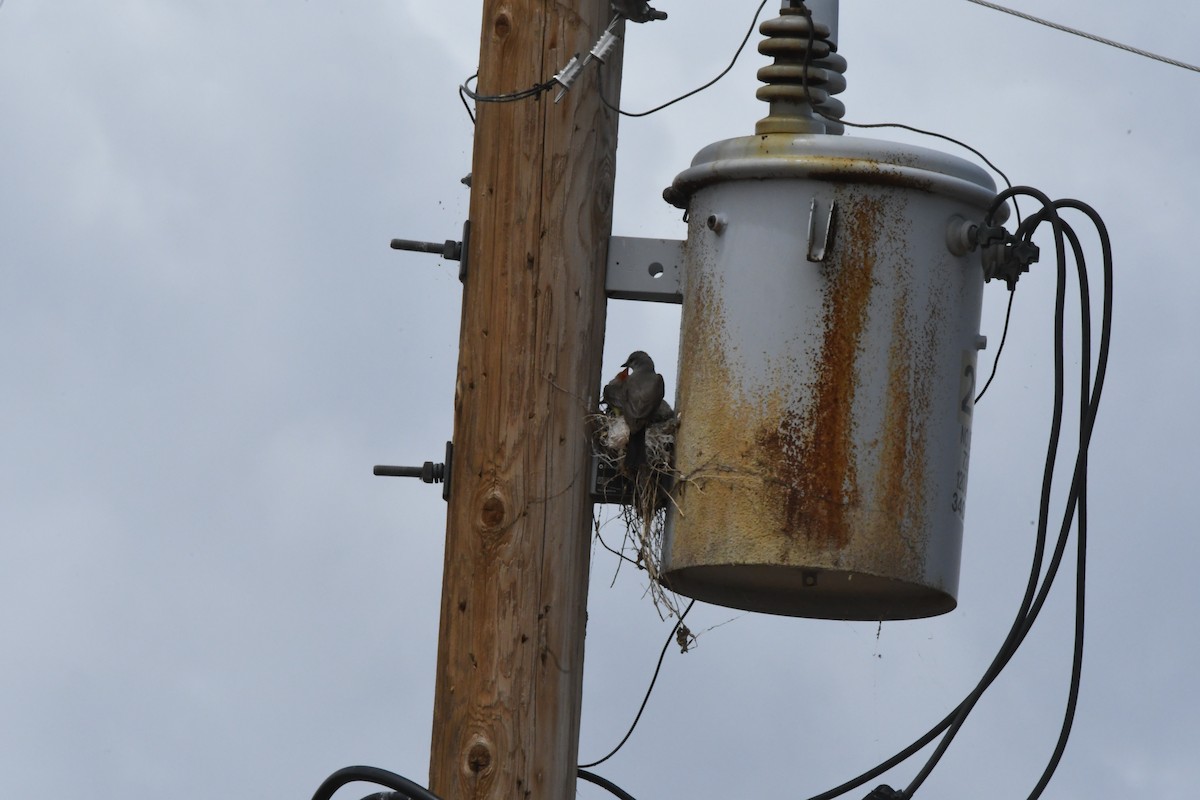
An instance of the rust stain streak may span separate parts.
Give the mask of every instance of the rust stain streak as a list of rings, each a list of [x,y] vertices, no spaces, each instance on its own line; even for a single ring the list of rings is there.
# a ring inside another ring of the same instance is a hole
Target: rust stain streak
[[[851,207],[834,257],[830,262],[825,301],[825,327],[810,394],[801,412],[790,408],[776,427],[760,437],[760,444],[778,454],[778,477],[785,483],[784,520],[788,534],[803,536],[825,548],[839,550],[847,546],[853,534],[851,514],[861,503],[853,412],[858,391],[859,373],[858,364],[875,276],[877,258],[875,230],[884,217],[883,201],[877,197],[859,197]]]

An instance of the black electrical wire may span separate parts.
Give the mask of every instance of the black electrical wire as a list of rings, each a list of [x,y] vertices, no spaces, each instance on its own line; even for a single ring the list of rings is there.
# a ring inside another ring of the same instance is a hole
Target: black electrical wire
[[[1050,220],[1054,223],[1058,253],[1059,289],[1056,301],[1056,385],[1062,369],[1063,302],[1065,293],[1065,259],[1061,239],[1070,241],[1080,275],[1083,333],[1081,346],[1086,352],[1082,368],[1080,444],[1059,538],[1040,590],[1026,612],[1016,636],[1006,644],[981,683],[960,709],[955,722],[926,766],[904,793],[910,797],[935,765],[983,689],[987,688],[1008,662],[1028,633],[1043,607],[1063,556],[1072,520],[1079,508],[1076,604],[1076,628],[1071,681],[1063,726],[1052,758],[1029,800],[1039,797],[1061,758],[1070,731],[1078,696],[1083,644],[1085,562],[1086,550],[1086,489],[1087,453],[1106,370],[1111,332],[1111,247],[1106,229],[1099,217],[1090,207],[1071,199],[1050,204],[1038,193],[1044,209],[1023,225],[1026,241],[1041,221]],[[1084,211],[1096,225],[1104,254],[1105,290],[1097,371],[1094,380],[1090,377],[1091,328],[1090,300],[1082,249],[1073,230],[1058,217],[1057,208],[1074,208]],[[1044,490],[1042,509],[1039,516],[1039,534],[1044,531],[1044,518],[1048,510]],[[1044,538],[1040,537],[1035,563],[1039,562]],[[1057,446],[1057,430],[1052,430],[1052,445]],[[1026,187],[1019,187],[1015,193],[1033,193]],[[1061,411],[1061,396],[1056,396],[1056,411]],[[1048,468],[1054,459],[1048,454]]]
[[[924,735],[889,759],[855,778],[809,800],[829,800],[861,786],[908,759],[951,728],[956,731],[977,700],[1009,661],[1030,630],[1045,602],[1062,558],[1077,502],[1081,504],[1079,535],[1081,556],[1086,553],[1086,487],[1087,452],[1106,372],[1111,335],[1112,283],[1111,243],[1102,220],[1090,206],[1073,200],[1051,203],[1045,195],[1027,187],[1015,187],[997,196],[988,212],[988,224],[1003,203],[1019,194],[1029,195],[1042,202],[1045,209],[1020,226],[1019,234],[1027,240],[1040,222],[1051,221],[1054,227],[1060,274],[1065,270],[1065,251],[1063,239],[1070,239],[1081,273],[1086,270],[1078,240],[1057,215],[1057,208],[1077,209],[1090,217],[1099,234],[1104,258],[1105,287],[1096,374],[1088,390],[1085,364],[1083,396],[1087,396],[1086,413],[1081,412],[1080,445],[1063,523],[1046,575],[1039,580],[1044,555],[1049,508],[1047,494],[1044,489],[1039,518],[1039,534],[1028,587],[1013,626],[989,668],[971,695]],[[1078,601],[1083,596],[1081,586],[1085,573],[1082,560],[1077,567],[1077,628],[1068,707],[1055,753],[1031,799],[1036,798],[1056,767],[1064,749],[1078,695],[1079,669],[1082,653],[1083,610]],[[1052,425],[1051,447],[1046,460],[1053,463],[1061,422],[1061,412]],[[1082,346],[1090,349],[1090,311],[1084,314],[1084,323],[1088,325]],[[1062,342],[1062,312],[1056,314],[1056,344]],[[1062,347],[1056,346],[1056,376],[1062,376]],[[1081,274],[1081,296],[1091,309],[1085,276]],[[1061,392],[1056,391],[1055,409],[1062,409]],[[902,796],[910,796],[920,783],[915,781]],[[1065,282],[1064,277],[1059,283],[1061,296]]]
[[[464,87],[461,84],[458,88],[458,93],[461,101],[473,125],[475,124],[476,120],[475,116],[467,100]]]
[[[994,358],[992,368],[988,378],[983,387],[976,396],[973,402],[977,405],[991,385],[996,375],[1001,355],[1003,352],[1007,337],[1015,295],[1015,285],[1010,291],[1010,295],[1007,305],[1002,335],[996,354]]]
[[[467,85],[478,78],[478,71],[467,78],[458,88],[458,94],[473,124],[476,118],[467,100],[468,97],[477,102],[502,103],[515,102],[536,97],[552,88],[558,83],[552,79],[535,85],[527,89],[496,95],[486,95],[475,92]]]
[[[902,123],[891,122],[877,123],[858,123],[831,117],[818,108],[813,107],[819,115],[846,126],[863,129],[880,128],[898,128],[926,136],[937,138],[954,144],[971,152],[1002,178],[1006,186],[1011,188],[1012,184],[1007,175],[1000,169],[978,149],[962,141],[951,136]]]
[[[402,776],[379,768],[363,766],[353,766],[338,770],[323,782],[314,795],[312,800],[330,800],[339,789],[350,783],[362,781],[385,786],[394,791],[374,793],[361,800],[442,800],[439,797]],[[632,796],[614,783],[580,767],[577,771],[578,778],[602,787],[622,800],[637,800]]]
[[[1084,641],[1086,597],[1087,489],[1087,452],[1090,444],[1089,423],[1091,376],[1091,307],[1086,264],[1082,247],[1072,228],[1065,226],[1078,269],[1081,317],[1081,374],[1079,452],[1074,486],[1078,487],[1077,513],[1076,598],[1075,626],[1071,676],[1062,726],[1053,752],[1046,767],[1029,796],[1029,800],[1035,800],[1041,795],[1061,760],[1073,724],[1079,693]]]
[[[603,71],[600,72],[599,92],[602,103],[610,110],[627,117],[644,117],[653,114],[701,92],[709,88],[726,76],[733,68],[753,33],[759,17],[768,0],[762,0],[757,9],[751,24],[728,66],[715,77],[701,86],[675,98],[643,112],[631,112],[625,111],[614,105],[605,97],[603,82]]]
[[[1081,365],[1081,396],[1079,450],[1067,508],[1077,503],[1078,513],[1075,643],[1073,650],[1071,682],[1063,722],[1055,748],[1047,766],[1029,798],[1035,800],[1041,795],[1061,760],[1072,725],[1079,692],[1083,647],[1085,604],[1087,525],[1087,456],[1099,401],[1106,373],[1111,338],[1112,296],[1112,268],[1111,243],[1104,223],[1091,206],[1072,200],[1065,200],[1054,203],[1057,209],[1074,209],[1083,212],[1095,226],[1101,243],[1104,275],[1104,294],[1101,323],[1101,335],[1095,376],[1090,382],[1091,330],[1090,296],[1082,248],[1069,225],[1065,228],[1079,267],[1083,359]],[[1045,596],[1038,596],[1039,604],[1044,602]],[[1061,552],[1056,550],[1055,559],[1061,558]]]
[[[660,111],[709,88],[718,82],[732,70],[754,32],[758,19],[769,0],[762,0],[746,33],[729,64],[714,78],[702,85],[675,98],[643,112],[627,112],[612,104],[604,95],[603,70],[599,73],[599,93],[602,103],[610,110],[627,117],[645,117]],[[477,72],[459,86],[459,95],[474,125],[475,117],[467,101],[468,96],[477,102],[513,102],[535,97],[555,86],[557,82],[552,79],[524,90],[498,95],[481,95],[470,89],[467,84],[478,77]]]
[[[1061,760],[1072,725],[1079,691],[1083,644],[1087,527],[1086,489],[1087,485],[1087,455],[1106,372],[1111,340],[1113,275],[1111,242],[1105,225],[1095,210],[1086,204],[1073,200],[1064,200],[1056,203],[1056,207],[1078,210],[1087,216],[1096,228],[1102,247],[1104,287],[1100,342],[1097,352],[1097,366],[1090,393],[1081,407],[1080,436],[1080,454],[1077,460],[1075,476],[1078,483],[1079,524],[1078,549],[1078,570],[1076,590],[1076,641],[1073,655],[1071,685],[1062,726],[1056,746],[1047,766],[1029,798],[1035,800],[1041,795]],[[1085,300],[1082,314],[1084,327],[1084,358],[1081,367],[1085,381],[1090,364],[1090,306]],[[1081,297],[1087,295],[1086,275],[1080,274]],[[1081,248],[1073,241],[1077,256],[1081,258]]]
[[[336,771],[323,782],[314,794],[312,800],[330,800],[338,789],[352,782],[368,782],[383,786],[400,794],[400,800],[442,800],[438,796],[404,777],[386,770],[367,766],[351,766]]]
[[[894,756],[861,775],[809,800],[829,800],[866,783],[914,755],[945,732],[939,746],[922,771],[905,792],[904,796],[910,796],[938,762],[960,727],[983,693],[1010,658],[1022,636],[1020,632],[1028,620],[1029,608],[1033,603],[1040,575],[1048,516],[1049,490],[1044,477],[1042,497],[1043,513],[1039,514],[1038,538],[1025,596],[1008,634],[984,676],[969,695],[952,711],[924,735]],[[1054,456],[1057,450],[1057,432],[1061,427],[1061,410],[1052,424],[1051,444],[1048,449],[1047,464],[1048,473],[1052,476]],[[1056,382],[1056,408],[1061,409],[1062,382],[1060,378]],[[998,197],[988,215],[988,223],[993,212],[1003,201]],[[1056,377],[1061,373],[1061,357],[1056,357]],[[1044,204],[1049,205],[1049,198],[1041,194]],[[1061,331],[1061,326],[1056,324],[1056,331]],[[1055,350],[1061,356],[1061,347]],[[1005,194],[1015,191],[1010,188]]]
[[[662,648],[651,680],[641,704],[629,729],[617,745],[606,755],[600,759],[589,763],[580,765],[581,775],[583,769],[600,765],[615,755],[628,740],[636,727],[647,704],[658,677],[666,654],[671,644],[674,640],[684,620],[696,602],[693,598],[678,619]]]
[[[1013,624],[1000,649],[982,678],[956,711],[954,719],[932,754],[905,790],[905,797],[911,797],[923,783],[941,759],[981,697],[1004,668],[1018,648],[1037,613],[1031,614],[1031,609],[1037,596],[1048,531],[1051,493],[1062,425],[1065,388],[1064,372],[1065,280],[1060,278],[1057,285],[1054,320],[1054,383],[1051,427],[1044,468],[1033,563],[1025,594]],[[986,220],[990,223],[994,210],[999,208],[1000,198],[1010,194],[1026,193],[1034,195],[1049,213],[1055,236],[1056,258],[1060,276],[1065,272],[1065,239],[1061,222],[1048,197],[1036,190],[1021,187],[1002,192],[993,203]],[[1040,583],[1048,589],[1054,577],[1050,572]]]
[[[622,800],[636,800],[634,797],[609,780],[590,772],[580,767],[577,771],[577,776],[581,779],[594,784],[600,786]]]
[[[1057,571],[1078,496],[1086,496],[1086,449],[1082,445],[1068,506],[1068,510],[1051,565],[1035,599],[1031,593],[1038,584],[1045,545],[1049,495],[1048,480],[1052,480],[1053,464],[1061,428],[1062,382],[1062,310],[1064,281],[1060,281],[1056,309],[1056,414],[1052,426],[1039,518],[1040,522],[1034,561],[1026,594],[1013,626],[988,670],[976,688],[950,715],[910,746],[863,775],[811,800],[828,800],[865,783],[914,755],[944,731],[945,735],[923,770],[903,794],[910,797],[938,762],[982,694],[1009,661],[1036,619]],[[973,152],[993,169],[1007,183],[1007,191],[997,198],[988,214],[989,221],[1005,200],[1012,196],[1017,211],[1018,229],[1027,239],[1040,222],[1051,218],[1055,232],[1056,252],[1061,271],[1065,269],[1064,231],[1053,206],[1045,195],[1025,187],[1015,191],[1006,175],[976,149],[948,136],[900,124],[885,123],[866,125],[835,119],[816,107],[808,90],[806,70],[801,78],[807,99],[816,112],[833,121],[853,127],[897,127],[951,141]],[[1068,702],[1068,712],[1059,743],[1035,794],[1039,794],[1058,762],[1067,737],[1078,691],[1078,664],[1072,667],[1074,679]],[[1029,194],[1042,202],[1045,210],[1037,222],[1031,225],[1023,224],[1015,198],[1019,194]],[[1111,253],[1106,231],[1095,212],[1091,211],[1090,216],[1100,232],[1106,255],[1106,276],[1111,270]],[[1099,371],[1087,427],[1089,437],[1103,374]],[[809,22],[809,55],[816,35],[810,9],[799,3]],[[1082,607],[1077,603],[1078,622],[1077,653],[1082,654]],[[1110,295],[1106,290],[1104,331],[1108,331]],[[1101,355],[1106,359],[1108,336],[1102,335]],[[1083,581],[1083,563],[1077,566],[1077,583]],[[1078,201],[1063,201],[1066,207],[1079,207]],[[1006,337],[1009,317],[1007,313],[1001,348]],[[994,365],[988,386],[996,373]],[[1106,277],[1106,289],[1112,281]]]
[[[801,83],[807,102],[814,112],[829,121],[845,126],[863,129],[884,128],[896,128],[944,140],[970,151],[1002,178],[1006,186],[1011,189],[1012,184],[1007,175],[979,150],[964,142],[947,135],[901,123],[886,122],[882,123],[858,123],[831,116],[824,111],[813,101],[808,83],[808,75],[816,31],[811,9],[803,2],[792,2],[792,7],[798,9],[808,21],[808,39],[803,66],[801,72]],[[1017,213],[1020,218],[1019,209]]]
[[[1062,340],[1064,292],[1060,281],[1056,309],[1056,368],[1055,415],[1052,425],[1039,512],[1039,524],[1034,560],[1027,589],[1013,626],[988,670],[972,692],[959,706],[927,733],[895,756],[856,778],[810,800],[827,800],[866,783],[920,751],[942,733],[946,734],[924,768],[906,791],[904,796],[910,796],[938,762],[980,697],[1008,662],[1036,617],[1030,613],[1037,591],[1047,532],[1050,488],[1061,428],[1062,386]],[[1019,195],[1029,194],[1042,201],[1043,207],[1051,209],[1058,260],[1061,269],[1065,269],[1065,251],[1061,224],[1047,196],[1026,187],[1015,191],[1006,174],[976,149],[952,137],[898,123],[860,124],[834,118],[818,108],[809,91],[807,73],[815,37],[815,24],[810,11],[802,1],[791,5],[800,9],[809,22],[805,64],[802,70],[802,85],[809,104],[816,113],[836,123],[858,128],[895,127],[945,140],[969,150],[995,171],[1005,182],[1007,190],[999,196],[988,214],[988,223],[1005,199]],[[1054,576],[1049,572],[1043,586],[1048,591]],[[1003,339],[1007,338],[1008,314]],[[1061,538],[1069,531],[1069,520]],[[1017,206],[1018,222],[1022,218]]]
[[[514,102],[535,97],[555,86],[557,82],[552,79],[535,85],[527,89],[496,95],[484,95],[471,90],[467,84],[478,78],[478,73],[474,73],[459,87],[461,92],[477,102],[501,103]]]

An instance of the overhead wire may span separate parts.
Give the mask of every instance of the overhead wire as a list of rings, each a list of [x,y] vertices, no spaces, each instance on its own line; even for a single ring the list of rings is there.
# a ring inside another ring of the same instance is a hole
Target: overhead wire
[[[633,796],[611,781],[588,771],[582,768],[577,769],[578,778],[602,787],[621,800],[636,800]]]
[[[626,111],[613,104],[604,95],[603,69],[599,74],[598,92],[602,103],[610,110],[627,117],[644,117],[658,112],[709,88],[718,82],[732,70],[753,34],[757,21],[769,0],[761,0],[750,26],[730,62],[717,76],[700,86],[648,110],[640,112],[632,112]],[[497,95],[486,95],[478,93],[469,88],[468,84],[479,76],[477,71],[458,87],[459,96],[473,124],[475,123],[475,115],[467,101],[468,97],[478,102],[513,102],[536,97],[559,83],[553,78],[526,89]]]
[[[996,376],[999,364],[1007,339],[1015,295],[1015,286],[1010,289],[1009,298],[1006,309],[1002,334],[988,379],[974,399],[974,403],[978,404],[988,390]]]
[[[1079,456],[1075,478],[1078,484],[1077,517],[1076,597],[1075,632],[1072,653],[1072,669],[1063,721],[1055,747],[1047,765],[1030,795],[1030,800],[1040,797],[1061,760],[1073,724],[1079,693],[1084,641],[1086,596],[1087,494],[1087,453],[1090,442],[1089,423],[1091,368],[1091,305],[1085,256],[1079,239],[1072,228],[1064,223],[1064,229],[1072,248],[1077,267],[1080,296],[1081,330],[1081,371]]]
[[[706,83],[675,98],[645,111],[639,112],[628,112],[611,103],[604,95],[603,70],[600,74],[599,93],[601,101],[608,109],[624,116],[634,118],[649,116],[712,87],[732,70],[753,34],[759,18],[768,1],[762,0],[756,11],[748,30],[742,40],[729,64],[715,77]]]
[[[472,80],[478,80],[478,71],[465,81],[460,87],[461,92],[477,102],[503,103],[514,102],[534,97],[552,88],[557,83],[553,79],[539,83],[527,89],[494,95],[480,94],[471,89],[468,85]]]
[[[629,739],[637,725],[645,709],[658,677],[666,654],[671,644],[675,640],[684,620],[696,602],[693,598],[689,603],[678,619],[662,648],[652,677],[641,704],[629,729],[617,745],[605,756],[595,761],[580,765],[580,769],[588,768],[600,765],[616,754]]]
[[[463,105],[473,125],[475,124],[476,120],[474,113],[468,103],[464,85],[459,85],[458,90],[458,94]]]
[[[1128,45],[1065,25],[1057,23],[1023,12],[984,0],[966,0],[968,2],[1004,13],[1057,30],[1163,63],[1190,71],[1200,72],[1200,67],[1181,61]]]
[[[312,800],[331,800],[338,789],[352,782],[368,782],[385,787],[402,796],[397,800],[442,800],[438,796],[405,777],[381,768],[365,766],[351,766],[337,770],[322,783],[314,794]]]
[[[1064,383],[1064,350],[1065,280],[1059,280],[1056,295],[1054,322],[1054,383],[1051,427],[1044,467],[1033,561],[1024,597],[1008,634],[984,675],[964,701],[956,708],[953,720],[932,754],[904,791],[904,797],[911,797],[929,776],[940,761],[982,696],[1007,665],[1024,639],[1040,609],[1033,607],[1040,594],[1039,585],[1047,592],[1058,570],[1054,561],[1043,579],[1041,570],[1047,540],[1052,489],[1063,417]],[[1061,223],[1048,197],[1036,190],[1021,187],[1021,191],[1031,194],[1052,212],[1051,219],[1054,232],[1057,261],[1060,274],[1065,270],[1065,239]],[[1069,524],[1059,537],[1061,543],[1069,529]],[[1009,190],[997,196],[1002,197],[1016,190]]]
[[[1055,406],[1040,503],[1038,533],[1028,587],[1013,626],[988,670],[969,696],[931,730],[896,755],[858,777],[810,800],[829,800],[862,785],[908,759],[942,735],[941,742],[902,796],[911,797],[946,751],[980,697],[1008,663],[1037,618],[1057,572],[1079,498],[1086,500],[1086,454],[1104,373],[1098,370],[1085,421],[1081,421],[1081,445],[1062,527],[1047,574],[1039,580],[1047,533],[1050,490],[1062,421],[1063,326],[1064,280],[1060,280],[1056,298],[1055,329]],[[1039,199],[1044,209],[1034,218],[1023,222],[1017,207],[1018,238],[1029,239],[1040,223],[1049,220],[1053,225],[1060,276],[1065,267],[1065,238],[1070,237],[1079,269],[1085,271],[1081,250],[1076,246],[1077,238],[1062,222],[1048,196],[1027,187],[1014,188],[1005,174],[974,148],[948,136],[897,123],[859,124],[831,117],[813,104],[807,81],[807,70],[816,31],[811,12],[802,2],[792,4],[799,7],[810,22],[802,82],[809,105],[821,116],[851,127],[897,127],[951,141],[975,153],[1004,180],[1008,188],[997,197],[988,213],[988,224],[1004,202],[1023,194]],[[1082,590],[1077,588],[1077,633],[1066,719],[1051,761],[1031,798],[1038,796],[1061,758],[1078,694],[1078,675],[1082,649],[1083,615]],[[1077,208],[1089,216],[1096,226],[1104,250],[1106,285],[1100,354],[1102,364],[1106,364],[1111,322],[1111,247],[1106,229],[1095,211],[1077,201],[1060,201],[1063,207]],[[1086,510],[1082,510],[1077,527],[1081,555],[1077,565],[1077,587],[1083,585],[1085,570],[1082,559],[1086,552]],[[1006,339],[1013,297],[1011,293],[1001,347]],[[1085,277],[1081,275],[1083,302],[1089,302]],[[985,392],[995,375],[996,364],[984,388]],[[1090,328],[1084,344],[1090,348]]]
[[[1044,208],[1021,227],[1019,234],[1027,240],[1041,223],[1050,220],[1055,227],[1056,251],[1060,255],[1055,320],[1055,364],[1056,382],[1055,411],[1040,504],[1038,534],[1029,585],[1014,623],[995,658],[973,692],[943,720],[914,743],[880,765],[811,800],[828,800],[862,785],[911,757],[945,732],[937,750],[905,790],[896,796],[911,797],[932,771],[979,698],[1009,662],[1041,613],[1061,563],[1074,518],[1077,538],[1075,637],[1072,652],[1072,672],[1063,724],[1051,758],[1029,798],[1037,800],[1061,760],[1072,725],[1079,692],[1084,632],[1087,523],[1087,456],[1106,373],[1111,339],[1112,311],[1112,246],[1105,225],[1093,208],[1072,199],[1052,203],[1041,193],[1023,186],[999,195],[989,213],[989,218],[1011,194],[1027,194],[1044,202]],[[1065,250],[1057,245],[1063,238],[1070,243],[1080,276],[1082,348],[1086,352],[1081,365],[1080,416],[1079,445],[1062,524],[1051,559],[1042,575],[1049,509],[1048,495],[1062,422],[1063,334],[1065,326],[1061,300],[1065,301]],[[1091,331],[1091,301],[1082,249],[1074,230],[1056,215],[1059,208],[1080,210],[1096,227],[1103,255],[1104,287],[1097,364],[1094,377],[1090,373]]]
[[[331,800],[336,791],[349,783],[361,781],[376,783],[394,791],[373,794],[363,800],[441,800],[435,794],[402,776],[379,768],[362,766],[353,766],[338,770],[324,781],[313,796],[313,800]],[[616,746],[603,758],[577,767],[577,777],[600,786],[623,800],[635,800],[631,796],[614,783],[587,770],[604,762],[618,752],[629,739],[639,722],[658,679],[665,656],[671,642],[675,641],[687,615],[695,604],[693,599],[679,616],[660,653],[652,678],[630,728]]]
[[[896,128],[947,141],[972,153],[1002,178],[1007,188],[1011,188],[1012,184],[1007,175],[979,150],[964,142],[948,135],[898,122],[868,123],[860,123],[833,116],[820,109],[812,97],[808,80],[808,76],[816,34],[815,23],[811,11],[804,2],[793,1],[792,8],[796,8],[808,19],[808,40],[801,72],[801,84],[810,108],[816,113],[825,119],[835,123],[859,129]]]

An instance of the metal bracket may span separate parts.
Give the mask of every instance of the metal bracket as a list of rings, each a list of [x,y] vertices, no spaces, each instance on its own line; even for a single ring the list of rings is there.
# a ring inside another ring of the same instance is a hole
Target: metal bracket
[[[810,211],[808,225],[808,237],[807,260],[812,263],[822,263],[825,259],[834,236],[835,224],[836,201],[831,200],[824,230],[818,246],[817,235],[818,201],[814,196],[810,204]]]
[[[606,282],[606,294],[609,298],[680,304],[682,300],[681,281],[684,241],[674,240],[614,236],[609,239]]]
[[[377,465],[373,467],[373,474],[377,476],[396,477],[414,477],[419,478],[425,483],[443,483],[442,496],[445,501],[449,501],[453,446],[452,442],[447,441],[445,451],[445,463],[435,463],[427,461],[420,467]]]
[[[459,270],[459,281],[464,283],[467,274],[470,230],[470,220],[466,220],[463,225],[462,241],[447,240],[441,243],[402,239],[392,239],[390,245],[391,249],[437,254],[445,259],[458,261],[460,265]]]
[[[593,503],[631,506],[635,504],[634,484],[629,477],[619,472],[610,465],[602,461],[598,454],[592,453],[590,461],[589,479],[591,499]],[[674,479],[666,473],[656,472],[653,477],[658,491],[663,493],[656,504],[659,507],[666,502],[665,493],[670,492],[674,485]]]
[[[633,487],[626,478],[602,463],[599,456],[593,452],[590,461],[590,468],[589,475],[591,499],[593,503],[602,503],[626,505],[632,505]]]

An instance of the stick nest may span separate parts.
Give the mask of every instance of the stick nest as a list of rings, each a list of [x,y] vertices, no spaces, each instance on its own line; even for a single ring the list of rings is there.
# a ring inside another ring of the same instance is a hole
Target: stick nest
[[[672,412],[668,419],[648,425],[646,429],[646,463],[633,473],[626,469],[624,461],[630,428],[619,411],[611,409],[606,412],[596,412],[589,416],[594,454],[598,463],[596,490],[606,502],[620,504],[619,518],[624,528],[624,537],[618,551],[612,549],[601,537],[600,542],[608,549],[647,572],[650,578],[649,592],[661,617],[679,616],[678,600],[660,581],[660,564],[667,509],[674,501],[670,493],[678,476],[673,464],[675,435],[679,425],[679,415]],[[600,521],[597,517],[596,532],[599,537]]]

